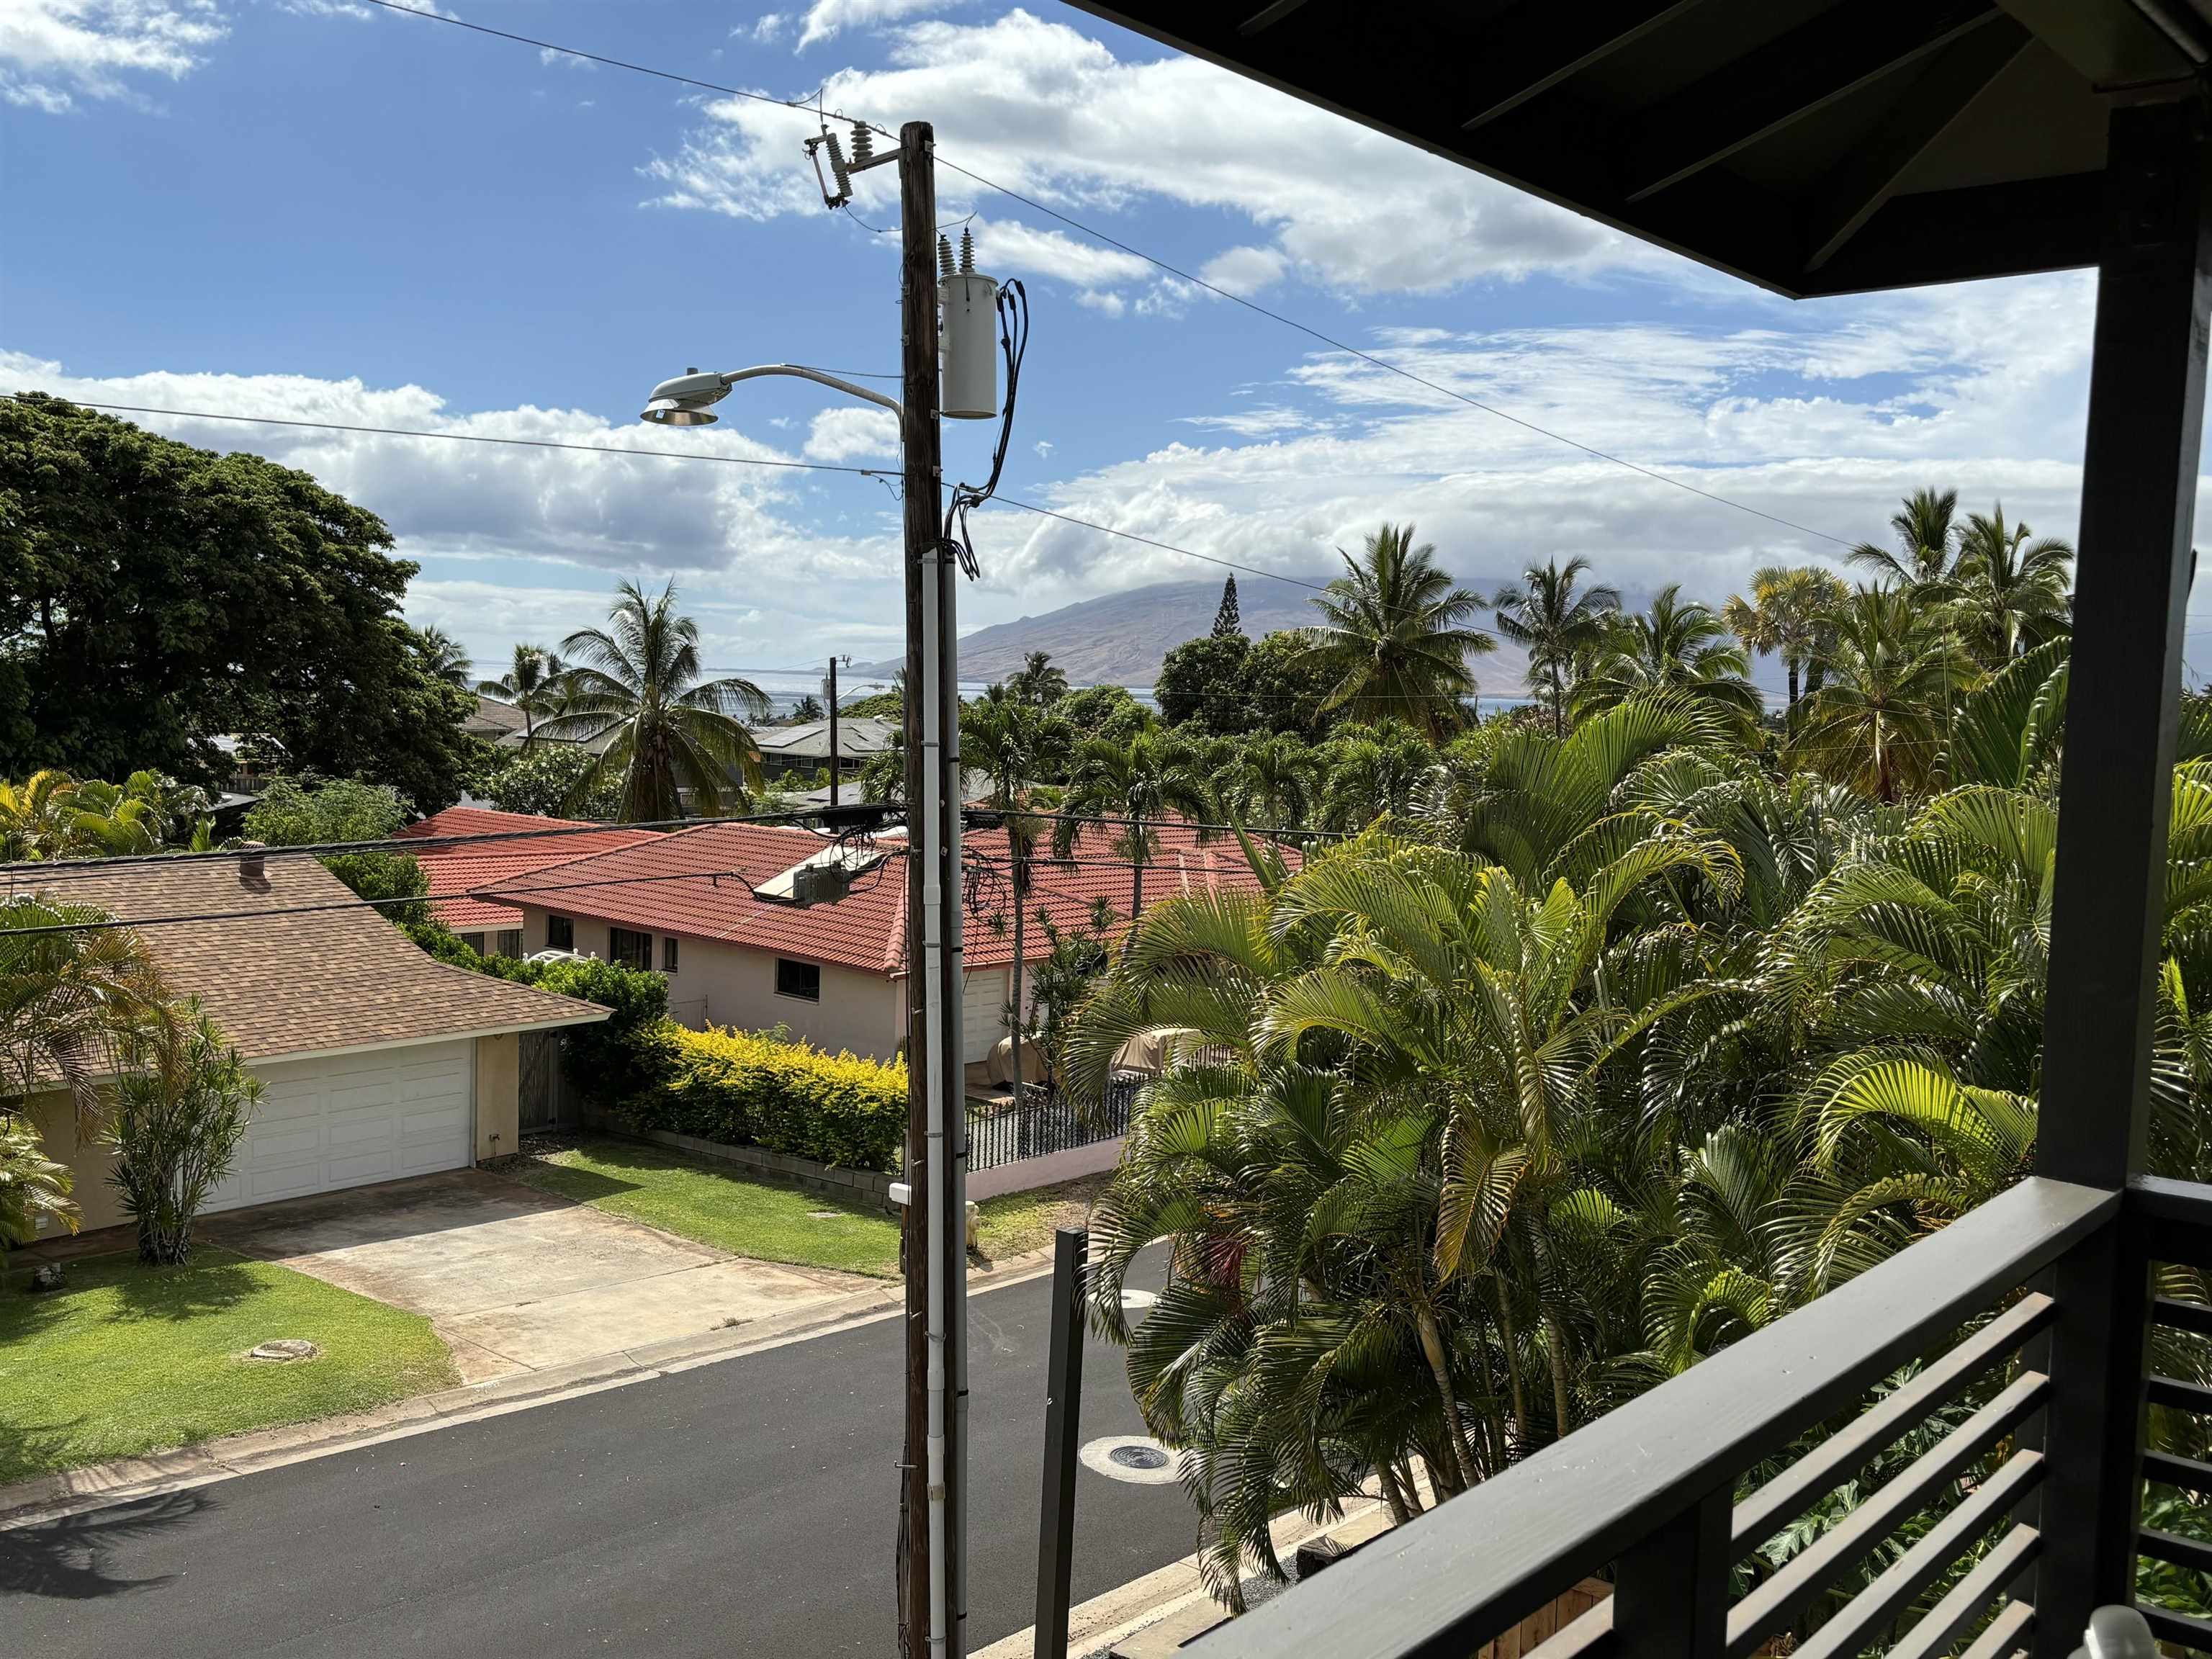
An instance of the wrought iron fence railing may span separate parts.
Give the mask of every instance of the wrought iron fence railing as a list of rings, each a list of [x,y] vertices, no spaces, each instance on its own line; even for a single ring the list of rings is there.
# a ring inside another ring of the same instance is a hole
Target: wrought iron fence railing
[[[996,1106],[970,1101],[969,1108],[969,1169],[980,1171],[1119,1138],[1127,1132],[1139,1079],[1118,1078],[1109,1084],[1100,1103],[1080,1108],[1066,1096],[1029,1085],[1018,1102]]]

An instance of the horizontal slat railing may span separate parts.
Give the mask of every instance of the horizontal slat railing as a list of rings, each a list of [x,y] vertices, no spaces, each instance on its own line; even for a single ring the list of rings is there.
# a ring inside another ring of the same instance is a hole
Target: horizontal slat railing
[[[1870,1387],[1990,1310],[2119,1213],[2119,1194],[2032,1178],[1875,1269],[1602,1417],[1474,1490],[1378,1539],[1329,1571],[1326,1591],[1295,1589],[1202,1638],[1197,1659],[1272,1659],[1308,1654],[1342,1659],[1460,1659],[1591,1573],[1621,1562],[1620,1608],[1579,1620],[1544,1646],[1545,1659],[1577,1659],[1605,1652],[1721,1652],[1723,1634],[1705,1623],[1748,1528],[1720,1510],[1741,1474],[1858,1401]],[[1957,1364],[1938,1359],[1914,1401],[1832,1454],[1823,1468],[1771,1497],[1778,1481],[1746,1500],[1786,1522],[2037,1332],[2050,1312],[2031,1295],[1954,1352],[1982,1346]],[[2030,1371],[1892,1482],[1926,1497],[1987,1454],[2039,1408],[2050,1385]],[[1866,1552],[1839,1547],[1749,1615],[1757,1591],[1728,1618],[1726,1650],[1747,1655],[1770,1612],[1780,1620]],[[2011,1484],[1973,1516],[1992,1531],[2040,1474],[2041,1462],[2031,1448],[1982,1485]],[[2006,1632],[1999,1659],[2017,1646],[2033,1610],[2008,1604],[1985,1634]],[[1641,1589],[1667,1581],[1652,1565],[1680,1561],[1692,1576],[1669,1599]],[[1965,1626],[2004,1589],[1995,1581],[1972,1611],[1943,1602]],[[1948,1566],[1976,1541],[1978,1533],[1945,1539]],[[1680,1625],[1660,1636],[1638,1628],[1639,1616]]]

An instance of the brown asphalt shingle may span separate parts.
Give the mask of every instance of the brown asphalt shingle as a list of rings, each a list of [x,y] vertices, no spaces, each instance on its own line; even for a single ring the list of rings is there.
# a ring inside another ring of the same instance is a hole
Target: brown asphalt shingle
[[[119,863],[111,870],[84,870],[57,880],[36,865],[0,866],[0,896],[37,890],[58,900],[96,906],[117,920],[147,923],[137,929],[174,994],[197,997],[246,1059],[258,1060],[595,1021],[608,1015],[602,1007],[437,963],[374,910],[357,906],[354,895],[314,859],[270,849],[258,878],[236,858]],[[157,918],[212,915],[222,919],[155,923]],[[268,915],[297,907],[326,907],[296,915]]]

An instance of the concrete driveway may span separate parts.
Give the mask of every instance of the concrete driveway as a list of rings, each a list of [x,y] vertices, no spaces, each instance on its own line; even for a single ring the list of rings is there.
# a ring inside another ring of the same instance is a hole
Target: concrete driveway
[[[199,1224],[204,1238],[243,1255],[277,1262],[363,1295],[428,1316],[451,1350],[465,1383],[583,1360],[668,1339],[693,1336],[827,1301],[878,1282],[849,1274],[745,1260],[480,1170],[469,1169],[210,1216]]]

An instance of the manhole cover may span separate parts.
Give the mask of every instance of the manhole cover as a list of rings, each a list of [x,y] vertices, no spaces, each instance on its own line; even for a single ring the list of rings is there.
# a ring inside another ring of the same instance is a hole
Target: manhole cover
[[[1176,1455],[1153,1438],[1134,1435],[1118,1435],[1094,1440],[1079,1448],[1079,1457],[1085,1466],[1113,1480],[1136,1485],[1172,1485],[1178,1480]]]
[[[320,1352],[314,1342],[300,1339],[279,1339],[262,1343],[251,1350],[247,1357],[252,1360],[279,1363],[289,1363],[314,1358]]]
[[[1170,1462],[1167,1453],[1162,1449],[1143,1444],[1127,1444],[1115,1447],[1107,1454],[1110,1461],[1125,1468],[1139,1470],[1154,1470],[1166,1468]]]

